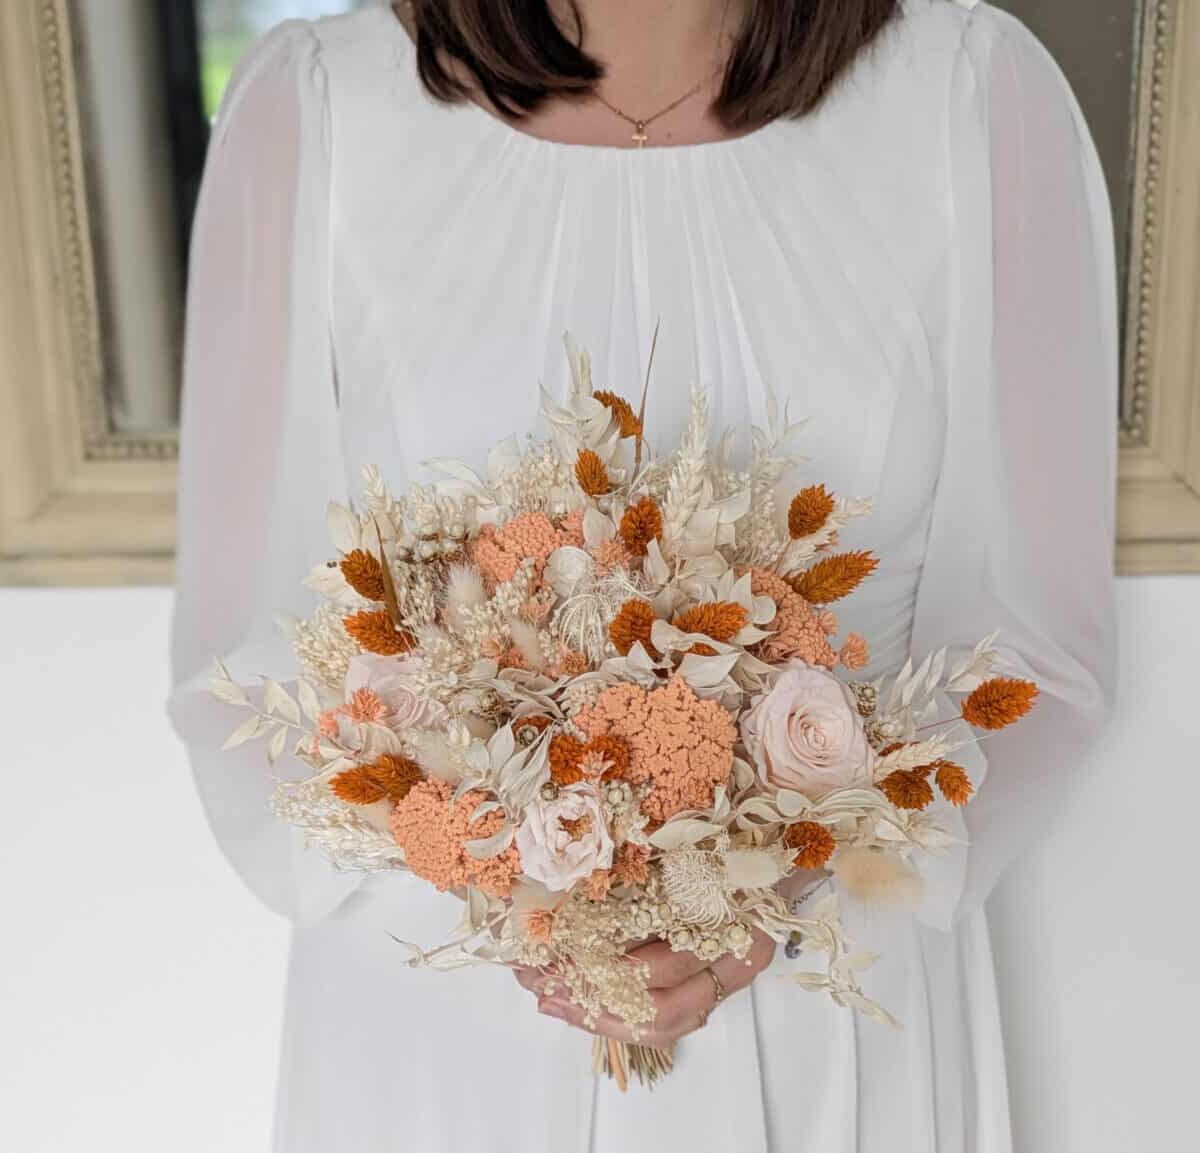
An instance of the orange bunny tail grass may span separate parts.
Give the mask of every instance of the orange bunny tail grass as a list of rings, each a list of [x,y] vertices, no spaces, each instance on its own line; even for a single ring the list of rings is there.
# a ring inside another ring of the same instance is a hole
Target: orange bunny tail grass
[[[387,795],[385,789],[373,779],[366,765],[338,773],[330,781],[330,787],[338,798],[352,805],[368,805],[383,799]]]
[[[609,634],[614,646],[621,655],[627,655],[635,643],[640,641],[648,653],[656,659],[659,655],[650,642],[651,630],[656,617],[653,608],[648,602],[637,599],[630,599],[624,603],[610,624]]]
[[[375,556],[363,549],[355,549],[343,557],[340,563],[340,568],[348,584],[359,594],[372,601],[382,602],[385,598],[385,586],[381,563]]]
[[[637,415],[628,401],[613,392],[601,390],[593,393],[593,397],[609,409],[619,422],[620,428],[620,435],[622,439],[640,436],[643,430],[642,422]]]
[[[915,770],[896,770],[886,776],[879,783],[879,787],[891,803],[902,809],[923,810],[934,800],[933,789],[926,778],[927,773]]]
[[[879,561],[869,550],[839,554],[823,558],[804,571],[792,578],[789,582],[796,593],[809,603],[820,605],[831,603],[847,596],[875,571]]]
[[[1029,712],[1039,692],[1037,685],[1030,681],[1010,678],[996,677],[983,682],[967,697],[962,706],[962,716],[970,725],[990,730],[997,730],[1014,723]]]
[[[793,539],[799,539],[816,533],[824,526],[829,516],[835,510],[835,501],[822,484],[805,488],[795,495],[790,504],[787,518],[789,535]]]
[[[935,779],[937,786],[947,801],[956,806],[965,805],[974,793],[974,788],[965,770],[959,765],[950,761],[942,760],[935,763]]]
[[[607,494],[611,489],[611,483],[604,461],[591,449],[584,449],[579,452],[574,470],[576,479],[580,487],[587,496],[595,497]]]
[[[635,556],[646,556],[649,542],[660,537],[663,526],[661,510],[653,498],[644,497],[627,508],[622,517],[619,528],[619,534],[627,549]]]
[[[685,633],[699,633],[719,642],[728,642],[745,626],[749,618],[747,610],[735,602],[714,601],[697,604],[677,615],[672,622],[676,628]]]
[[[807,869],[819,869],[825,866],[836,848],[836,841],[832,833],[825,826],[813,821],[802,821],[787,827],[784,836],[784,842],[786,846],[797,851],[793,861],[795,867]]]
[[[331,778],[330,785],[335,794],[342,800],[355,805],[372,804],[386,797],[393,800],[402,800],[410,790],[424,775],[416,763],[405,757],[385,754],[373,763],[342,772]]]
[[[364,650],[379,655],[395,655],[407,652],[415,647],[416,639],[408,632],[396,629],[387,610],[360,612],[342,619],[347,632]]]

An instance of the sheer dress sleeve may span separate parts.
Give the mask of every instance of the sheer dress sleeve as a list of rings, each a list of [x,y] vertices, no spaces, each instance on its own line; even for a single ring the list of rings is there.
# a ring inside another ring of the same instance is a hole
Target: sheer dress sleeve
[[[967,844],[952,884],[942,886],[922,917],[944,927],[981,904],[1002,870],[1021,850],[1101,735],[1111,711],[1116,678],[1113,558],[1118,358],[1115,260],[1111,212],[1097,154],[1075,98],[1051,56],[1020,22],[983,3],[970,14],[952,85],[949,134],[952,231],[942,336],[948,404],[945,448],[911,638],[914,660],[944,645],[957,657],[993,628],[999,629],[1000,674],[1036,680],[1041,696],[1020,725],[987,735],[970,763],[981,787],[965,812]]]
[[[256,673],[294,681],[295,661],[274,618],[281,613],[306,616],[316,604],[300,581],[328,552],[325,510],[329,500],[347,501],[329,335],[327,281],[329,131],[318,43],[310,25],[297,21],[283,24],[258,41],[240,61],[217,118],[194,225],[187,304],[178,513],[177,591],[172,622],[170,720],[185,744],[208,819],[224,851],[250,888],[273,910],[301,924],[327,915],[360,881],[356,875],[337,872],[270,811],[268,765],[262,741],[224,752],[220,746],[243,716],[212,698],[206,687],[218,657],[261,703]],[[274,768],[281,775],[303,768],[286,752]]]

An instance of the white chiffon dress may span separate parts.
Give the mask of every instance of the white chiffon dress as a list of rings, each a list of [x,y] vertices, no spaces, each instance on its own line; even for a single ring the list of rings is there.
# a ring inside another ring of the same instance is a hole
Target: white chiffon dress
[[[1050,56],[1019,22],[985,3],[905,0],[901,14],[813,114],[722,142],[632,150],[538,140],[473,105],[441,106],[421,89],[411,40],[386,7],[277,27],[242,59],[216,123],[193,241],[186,353],[171,720],[187,746],[212,827],[234,866],[266,904],[294,923],[275,1136],[277,1153],[1008,1153],[1010,1144],[1001,1036],[983,900],[1107,723],[1115,681],[1112,557],[1117,363],[1116,295],[1111,214],[1096,154],[1074,98]],[[783,956],[680,1045],[677,1070],[655,1091],[620,1093],[589,1073],[589,1037],[543,1016],[506,971],[411,972],[387,933],[435,944],[458,919],[455,899],[405,876],[337,873],[270,814],[264,749],[219,750],[239,717],[204,688],[218,656],[242,679],[296,672],[273,617],[314,607],[300,579],[329,555],[325,503],[357,496],[362,465],[374,462],[397,489],[428,476],[421,461],[439,455],[480,462],[493,441],[536,428],[539,382],[560,393],[569,382],[563,332],[590,348],[598,387],[638,392],[656,322],[661,325],[647,416],[651,438],[668,445],[680,431],[693,379],[711,391],[717,427],[763,423],[772,391],[806,424],[802,477],[877,506],[843,533],[842,544],[881,556],[879,573],[839,607],[842,624],[874,641],[870,677],[945,644],[959,652],[996,627],[1007,668],[1038,681],[1042,697],[1024,724],[986,739],[968,766],[981,787],[964,820],[968,844],[928,869],[926,896],[915,917],[846,906],[847,926],[864,948],[883,954],[867,986],[904,1024],[891,1031],[780,979],[800,963]]]

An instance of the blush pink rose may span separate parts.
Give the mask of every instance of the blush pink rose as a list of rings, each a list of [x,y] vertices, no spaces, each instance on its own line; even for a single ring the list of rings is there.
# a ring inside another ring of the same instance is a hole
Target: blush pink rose
[[[445,709],[440,703],[427,697],[416,688],[414,676],[421,668],[421,660],[410,655],[392,656],[363,653],[351,658],[345,680],[346,701],[360,688],[368,688],[380,698],[388,710],[384,723],[396,732],[413,728],[427,729],[440,726],[446,719]]]
[[[523,872],[552,891],[565,891],[597,869],[609,869],[612,863],[613,844],[595,788],[589,784],[578,784],[561,788],[553,799],[538,799],[525,810],[524,819],[515,837]]]
[[[836,788],[870,786],[873,778],[874,752],[863,729],[852,692],[831,673],[795,660],[786,667],[768,691],[759,695],[740,720],[742,740],[749,754],[760,765],[768,781],[777,787],[794,790],[815,799]]]

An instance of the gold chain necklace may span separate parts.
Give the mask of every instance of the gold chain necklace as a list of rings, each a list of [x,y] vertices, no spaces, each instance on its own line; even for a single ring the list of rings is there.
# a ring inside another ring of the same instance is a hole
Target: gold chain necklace
[[[723,63],[702,79],[686,92],[661,109],[646,117],[633,117],[609,101],[597,91],[594,96],[610,111],[633,127],[632,142],[639,149],[644,148],[648,139],[646,130],[649,125],[677,108],[700,92],[708,81],[725,68]],[[722,10],[720,24],[718,30],[718,41],[722,40],[729,8],[729,0],[725,0]]]
[[[700,92],[707,81],[707,77],[669,104],[649,116],[641,118],[632,117],[610,102],[600,93],[595,93],[596,97],[603,105],[617,116],[633,126],[632,142],[639,148],[644,148],[648,139],[646,128],[655,121],[666,115]]]

